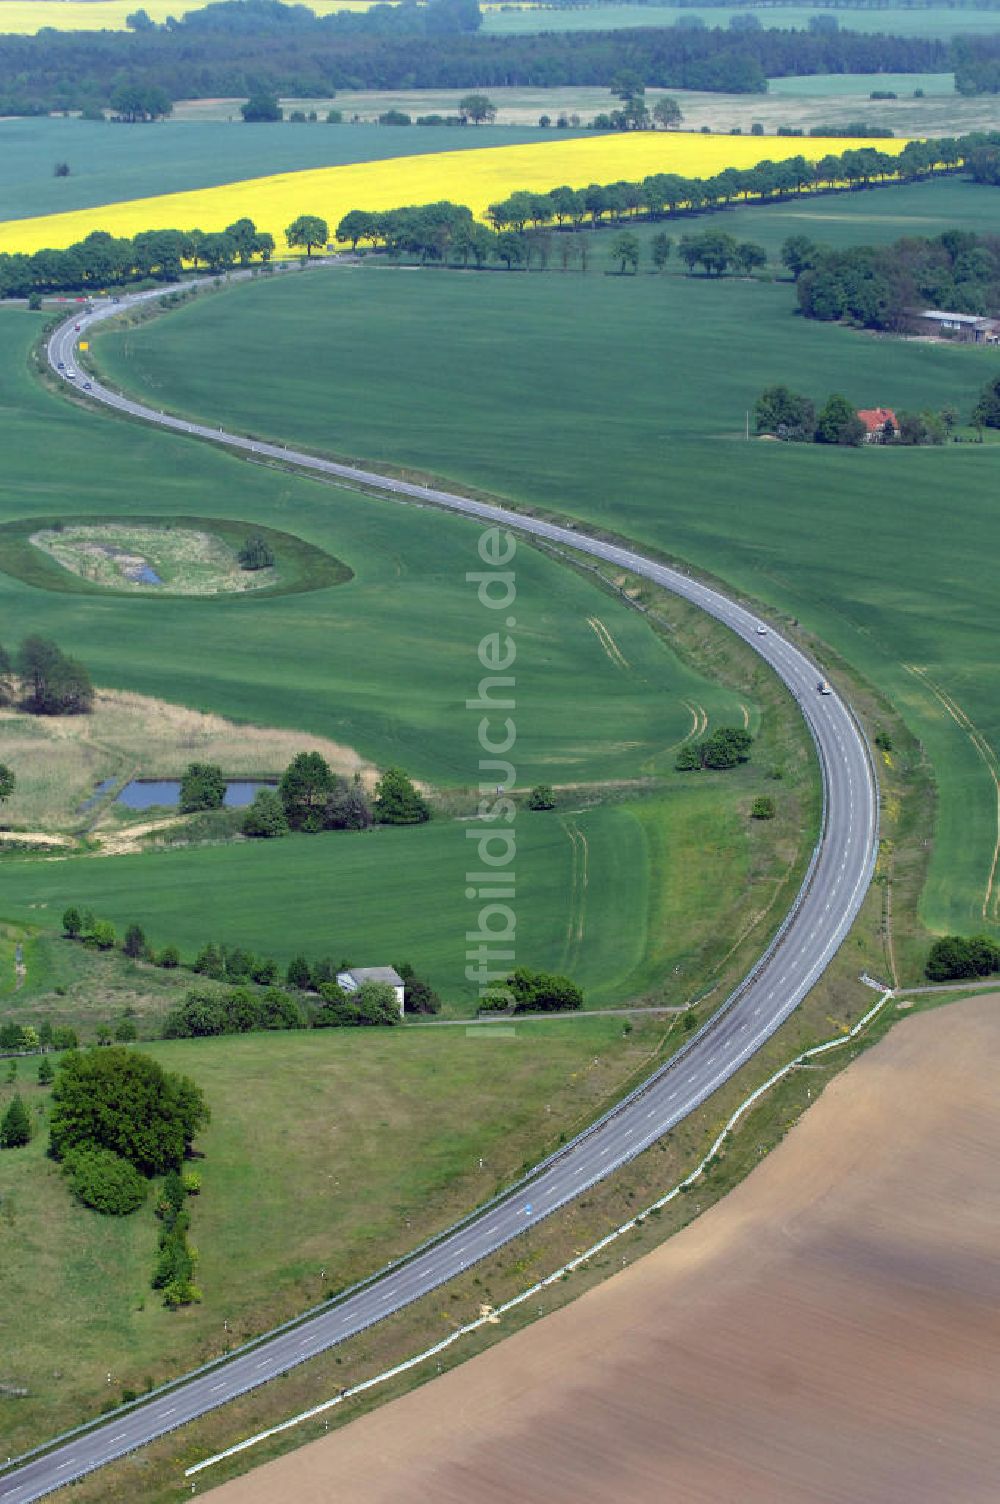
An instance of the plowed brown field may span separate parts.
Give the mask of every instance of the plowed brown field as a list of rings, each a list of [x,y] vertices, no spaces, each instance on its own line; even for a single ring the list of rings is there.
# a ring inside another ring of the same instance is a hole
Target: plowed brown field
[[[322,1504],[606,1504],[990,1504],[1000,1496],[1000,997],[982,996],[907,1020],[834,1082],[778,1149],[722,1203],[655,1252],[568,1306],[457,1369],[331,1435],[212,1493],[213,1504]]]

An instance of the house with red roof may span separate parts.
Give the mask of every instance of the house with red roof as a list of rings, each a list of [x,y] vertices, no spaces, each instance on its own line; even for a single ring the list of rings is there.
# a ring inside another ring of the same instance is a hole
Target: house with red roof
[[[857,415],[865,427],[864,443],[883,443],[895,437],[899,427],[895,412],[889,409],[879,407],[874,409],[858,410]]]

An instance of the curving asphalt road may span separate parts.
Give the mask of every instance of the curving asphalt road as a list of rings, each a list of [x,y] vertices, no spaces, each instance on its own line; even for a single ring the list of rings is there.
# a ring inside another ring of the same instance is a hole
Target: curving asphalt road
[[[253,1388],[382,1319],[476,1263],[649,1147],[700,1105],[762,1046],[812,988],[842,943],[860,907],[873,872],[878,836],[878,792],[873,762],[864,737],[848,706],[836,693],[820,694],[821,670],[802,651],[739,604],[682,573],[624,547],[597,540],[575,530],[431,488],[422,487],[164,415],[92,382],[88,395],[110,407],[168,429],[382,491],[400,499],[429,503],[577,549],[655,582],[700,607],[753,647],[791,691],[814,737],[824,784],[824,824],[803,889],[773,944],[734,993],[682,1050],[619,1106],[551,1157],[522,1183],[439,1239],[292,1329],[280,1331],[248,1352],[192,1376],[170,1391],[28,1461],[0,1479],[0,1504],[26,1504]],[[108,304],[63,324],[50,338],[47,357],[55,373],[80,372],[74,347],[90,325],[121,310]]]

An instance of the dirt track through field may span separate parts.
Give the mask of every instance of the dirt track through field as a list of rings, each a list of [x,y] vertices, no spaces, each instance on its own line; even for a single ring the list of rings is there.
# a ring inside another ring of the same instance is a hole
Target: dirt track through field
[[[995,1061],[1000,1057],[1000,996],[985,995],[907,1020],[834,1082],[781,1146],[729,1197],[671,1241],[569,1306],[450,1373],[337,1432],[212,1493],[217,1504],[258,1504],[282,1498],[301,1504],[535,1504],[655,1504],[994,1504],[1000,1493],[1000,1108]]]

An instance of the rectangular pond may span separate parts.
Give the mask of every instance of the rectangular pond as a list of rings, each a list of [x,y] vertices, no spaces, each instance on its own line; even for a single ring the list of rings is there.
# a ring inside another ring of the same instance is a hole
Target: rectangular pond
[[[156,807],[175,807],[179,805],[181,783],[179,779],[144,780],[137,779],[129,782],[118,795],[115,802],[131,810],[141,811]],[[276,788],[276,780],[234,780],[227,780],[224,802],[225,807],[245,807],[251,804],[258,790]]]

